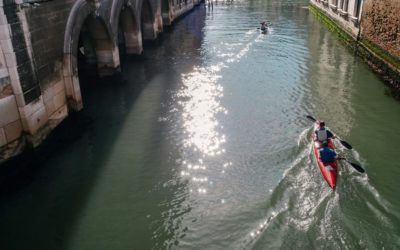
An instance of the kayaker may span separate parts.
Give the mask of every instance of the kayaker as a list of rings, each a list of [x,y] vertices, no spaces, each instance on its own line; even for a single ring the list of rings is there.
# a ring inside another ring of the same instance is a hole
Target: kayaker
[[[315,136],[315,141],[319,143],[320,145],[328,141],[328,139],[332,139],[336,138],[336,137],[330,130],[325,128],[325,122],[323,121],[319,121],[319,127],[315,130],[316,138]]]
[[[260,23],[261,25],[261,30],[264,31],[266,30],[268,26],[266,21],[264,21]]]
[[[321,161],[324,163],[331,163],[333,162],[336,157],[337,159],[337,154],[334,149],[330,148],[328,145],[328,143],[324,142],[326,143],[323,143],[319,150],[320,156]]]

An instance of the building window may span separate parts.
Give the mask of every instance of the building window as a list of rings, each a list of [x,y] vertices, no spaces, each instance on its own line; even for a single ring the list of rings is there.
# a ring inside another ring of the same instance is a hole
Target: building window
[[[348,8],[348,0],[343,0],[343,6],[342,10],[345,12],[347,12]]]
[[[355,3],[354,13],[353,16],[359,18],[360,18],[361,7],[362,1],[363,0],[356,0]]]

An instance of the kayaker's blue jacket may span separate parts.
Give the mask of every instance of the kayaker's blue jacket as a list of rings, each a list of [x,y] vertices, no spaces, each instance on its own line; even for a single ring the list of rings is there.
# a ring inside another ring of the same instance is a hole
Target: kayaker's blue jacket
[[[326,163],[330,163],[334,161],[335,157],[337,156],[336,152],[332,149],[328,147],[323,147],[319,149],[320,155],[320,159],[321,157],[322,162]]]

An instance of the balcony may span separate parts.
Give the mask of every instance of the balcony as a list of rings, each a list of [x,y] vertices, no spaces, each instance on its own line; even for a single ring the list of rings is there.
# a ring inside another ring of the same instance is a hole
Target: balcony
[[[337,11],[337,5],[333,4],[329,4],[329,5],[332,10]]]
[[[340,16],[345,17],[343,18],[347,18],[348,14],[348,12],[341,9],[338,10]]]

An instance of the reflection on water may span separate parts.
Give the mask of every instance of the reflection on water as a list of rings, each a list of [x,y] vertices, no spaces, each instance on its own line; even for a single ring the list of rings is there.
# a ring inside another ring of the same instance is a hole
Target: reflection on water
[[[217,118],[219,114],[227,114],[227,110],[221,106],[220,100],[223,95],[223,87],[217,83],[219,77],[217,74],[221,69],[217,67],[211,67],[208,69],[195,67],[192,72],[186,74],[182,74],[182,86],[176,95],[178,108],[176,111],[181,115],[183,126],[183,145],[185,152],[197,152],[197,154],[200,158],[194,160],[190,153],[183,159],[183,164],[184,168],[181,172],[182,177],[187,176],[197,187],[195,190],[199,193],[203,194],[207,193],[208,179],[205,173],[207,166],[203,159],[207,159],[214,156],[220,155],[226,151],[223,147],[225,140],[225,136],[220,132],[223,128],[219,123]],[[189,189],[192,193],[193,188]]]
[[[222,146],[225,141],[225,136],[218,133],[218,125],[217,115],[222,112],[226,115],[227,111],[220,105],[220,99],[223,95],[223,87],[217,83],[219,77],[215,74],[220,70],[216,67],[213,68],[207,69],[196,68],[190,73],[182,75],[182,80],[183,86],[177,96],[184,101],[179,101],[179,103],[182,107],[181,115],[182,113],[183,124],[187,137],[184,143],[184,147],[194,147],[194,150],[198,150],[204,155],[211,156],[220,154],[224,152]]]

